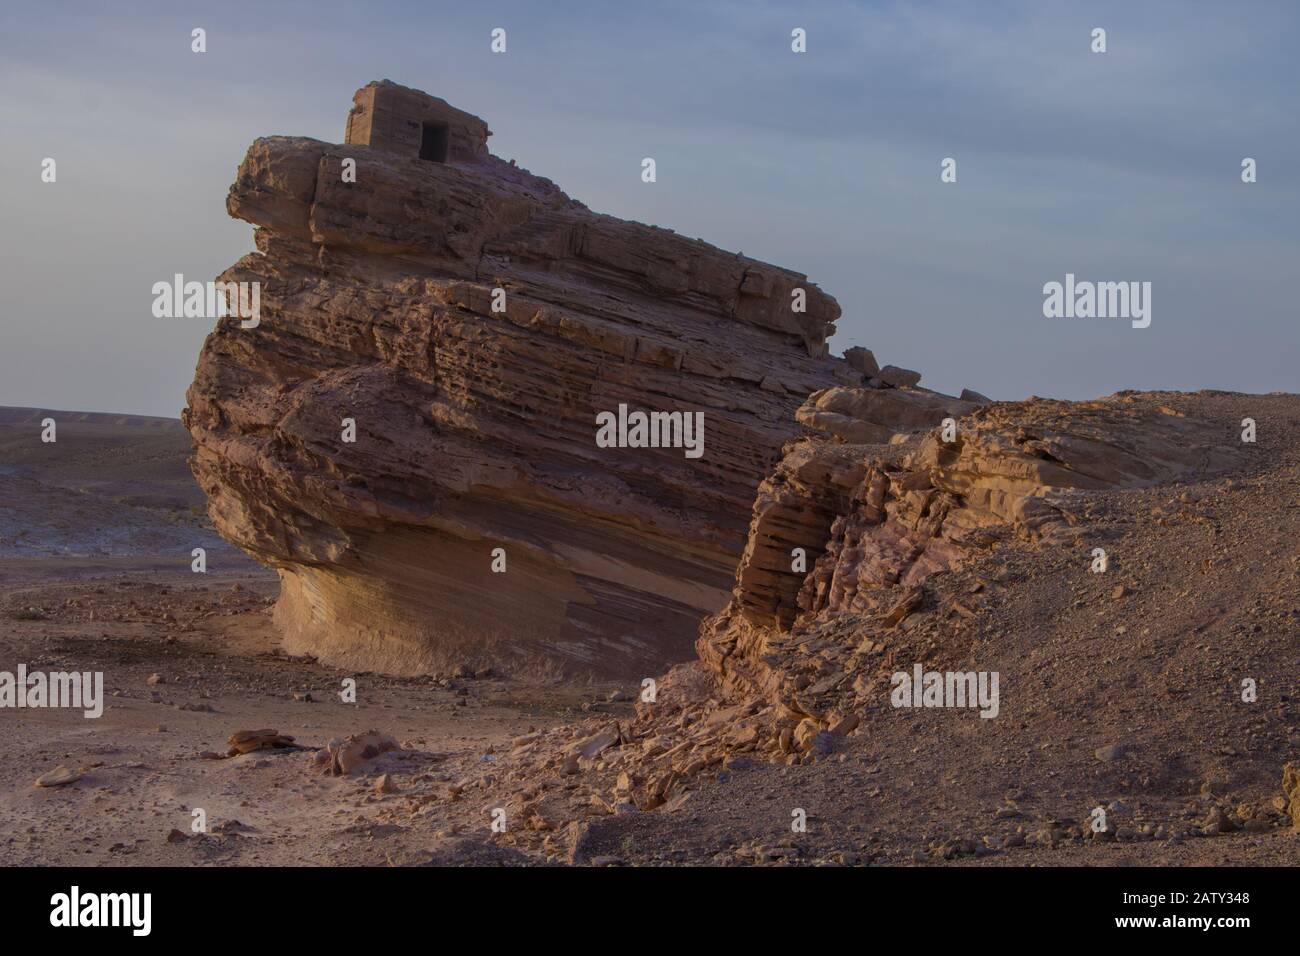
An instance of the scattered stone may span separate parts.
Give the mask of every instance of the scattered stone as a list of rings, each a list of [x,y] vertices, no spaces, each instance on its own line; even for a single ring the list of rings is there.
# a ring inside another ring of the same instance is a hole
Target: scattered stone
[[[827,731],[820,731],[812,737],[809,743],[809,751],[824,755],[832,753],[839,738],[835,735]]]
[[[854,714],[850,714],[845,716],[836,722],[830,727],[829,732],[834,735],[843,737],[849,735],[858,726],[860,721],[858,716]]]
[[[349,775],[364,768],[369,762],[384,753],[401,749],[398,741],[390,735],[371,730],[363,734],[332,739],[322,751],[318,751],[313,762],[332,775]]]
[[[621,738],[617,729],[608,729],[579,742],[573,746],[572,751],[576,753],[581,757],[588,760],[593,759],[607,749],[617,744]]]
[[[794,731],[794,740],[800,750],[808,750],[813,739],[822,729],[818,722],[811,718],[804,718],[796,727]]]
[[[1120,743],[1105,746],[1098,748],[1094,751],[1095,757],[1102,762],[1114,762],[1128,755],[1131,750],[1131,745],[1124,743]]]
[[[888,384],[897,387],[914,387],[921,381],[921,373],[911,370],[891,365],[887,365],[878,372],[876,377]]]
[[[229,748],[228,755],[232,757],[265,749],[282,749],[295,747],[293,736],[280,735],[275,729],[237,731],[231,734],[228,740]]]
[[[923,588],[916,587],[908,590],[891,608],[885,617],[883,623],[887,627],[893,627],[897,625],[920,607],[924,598]]]
[[[1300,762],[1290,762],[1283,765],[1283,792],[1286,803],[1285,812],[1289,815],[1294,829],[1300,831]]]
[[[217,824],[212,828],[212,832],[218,834],[228,834],[235,835],[248,832],[255,832],[255,828],[247,825],[236,819],[231,819]]]
[[[47,772],[36,779],[36,786],[44,788],[50,788],[64,786],[79,781],[83,776],[82,772],[61,765],[53,770]]]
[[[1218,806],[1213,806],[1209,810],[1205,821],[1200,831],[1203,835],[1210,836],[1234,832],[1241,829],[1241,823],[1223,808]]]
[[[880,368],[872,350],[856,346],[846,349],[843,356],[846,362],[854,369],[869,377],[874,377],[880,372]]]

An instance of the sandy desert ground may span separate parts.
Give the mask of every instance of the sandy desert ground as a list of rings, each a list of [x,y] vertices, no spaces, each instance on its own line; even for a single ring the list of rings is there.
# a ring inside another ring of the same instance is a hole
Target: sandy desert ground
[[[270,615],[278,578],[214,536],[185,463],[190,438],[177,421],[60,412],[57,444],[39,442],[41,410],[3,409],[0,420],[0,669],[103,671],[106,701],[102,719],[57,709],[0,711],[6,758],[0,764],[0,864],[186,865],[547,863],[698,864],[1147,865],[1300,863],[1300,841],[1280,810],[1282,764],[1300,754],[1296,669],[1300,630],[1300,485],[1300,397],[1204,394],[1180,397],[1187,407],[1228,420],[1249,413],[1269,422],[1249,472],[1194,485],[1092,494],[1090,519],[1124,557],[1104,581],[1079,569],[1077,554],[1006,547],[944,579],[943,589],[983,595],[982,614],[963,628],[919,626],[909,638],[958,664],[979,648],[981,665],[1003,673],[1002,719],[985,723],[975,713],[881,710],[830,754],[790,767],[733,755],[701,775],[688,797],[660,810],[602,809],[587,775],[547,772],[528,753],[538,739],[564,740],[635,721],[632,686],[557,683],[527,674],[457,673],[412,679],[346,673],[280,652]],[[328,740],[373,729],[402,744],[346,777],[324,774],[313,761]],[[225,756],[232,732],[265,728],[294,737],[295,747]],[[1079,828],[1097,805],[1118,820],[1116,839],[1085,839]],[[80,774],[70,785],[37,786],[36,778],[62,765]],[[528,824],[493,833],[496,807]],[[1238,700],[1243,676],[1258,682],[1259,701]],[[207,548],[207,574],[190,571],[193,547]],[[346,677],[357,680],[356,704],[339,698]],[[807,813],[807,833],[790,832],[796,809]],[[196,807],[206,813],[206,834],[190,830]]]

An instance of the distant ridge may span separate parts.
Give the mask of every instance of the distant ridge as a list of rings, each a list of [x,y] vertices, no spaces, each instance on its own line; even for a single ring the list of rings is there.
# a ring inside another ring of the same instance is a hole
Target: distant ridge
[[[60,424],[75,422],[93,424],[167,429],[183,427],[178,418],[125,414],[106,412],[65,411],[49,409],[8,406],[0,406],[0,425],[39,424],[43,418],[52,417]]]

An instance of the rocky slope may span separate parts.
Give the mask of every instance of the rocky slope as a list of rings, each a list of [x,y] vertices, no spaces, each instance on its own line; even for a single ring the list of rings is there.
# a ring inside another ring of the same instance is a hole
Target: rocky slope
[[[834,362],[821,354],[837,309],[799,277],[662,231],[594,215],[549,184],[462,143],[451,166],[357,146],[275,138],[255,143],[231,193],[231,212],[258,224],[259,249],[226,276],[263,282],[264,320],[253,335],[225,321],[206,344],[186,418],[196,441],[194,465],[221,531],[282,575],[277,617],[289,650],[372,671],[480,673],[490,663],[529,677],[559,666],[626,677],[641,699],[620,691],[583,721],[529,730],[479,756],[414,779],[392,818],[428,817],[450,841],[502,809],[511,826],[485,843],[557,859],[663,859],[639,844],[682,847],[684,829],[700,836],[686,858],[727,862],[922,861],[1146,844],[1145,860],[1204,860],[1182,849],[1189,837],[1245,834],[1282,858],[1296,771],[1277,784],[1297,745],[1293,671],[1300,616],[1294,597],[1295,474],[1300,425],[1294,397],[1126,392],[1095,401],[994,403],[975,392],[941,396],[861,348]],[[706,413],[708,452],[696,460],[675,449],[608,449],[593,441],[594,415],[620,406]],[[900,706],[890,689],[913,670],[999,677],[1003,697],[992,705]],[[362,90],[350,127],[403,132]],[[697,660],[640,683],[688,653],[682,641],[698,625]],[[809,289],[809,313],[784,308],[797,288]],[[356,154],[359,184],[343,184],[338,171]],[[336,438],[343,417],[358,423],[355,445]],[[505,547],[510,570],[490,572],[492,548]],[[811,814],[815,830],[790,831],[790,814]],[[1245,417],[1260,420],[1259,442],[1241,440]]]
[[[1090,540],[1082,491],[1143,487],[1221,473],[1246,459],[1232,422],[1198,419],[1145,396],[1123,394],[1091,403],[1038,400],[982,406],[965,418],[948,417],[949,428],[897,430],[885,445],[845,442],[842,424],[795,444],[759,491],[748,544],[729,609],[707,623],[697,649],[727,688],[766,694],[790,703],[794,712],[825,727],[836,720],[819,696],[864,697],[873,693],[866,675],[874,670],[888,634],[930,600],[925,582],[938,572],[952,570],[1013,538],[1055,544]],[[799,415],[804,421],[831,396],[857,418],[874,415],[880,398],[900,394],[839,387],[814,397]],[[852,619],[859,646],[828,648],[819,627]],[[972,602],[952,604],[956,616],[973,617]],[[808,573],[794,564],[795,549],[802,549]]]
[[[511,842],[575,859],[709,857],[716,862],[925,861],[1121,844],[1161,843],[1141,859],[1208,859],[1179,849],[1189,837],[1274,834],[1287,825],[1300,728],[1293,690],[1300,616],[1294,473],[1300,454],[1300,418],[1295,397],[1123,393],[1094,402],[1029,401],[985,406],[955,421],[955,435],[929,429],[895,433],[887,444],[855,444],[822,434],[794,443],[758,495],[749,543],[730,606],[701,626],[700,662],[671,669],[625,721],[604,717],[520,738],[489,774],[456,785],[466,791],[514,795],[511,813],[527,825]],[[898,707],[892,694],[894,675],[922,670],[997,673],[1001,698],[988,716],[971,706]],[[1257,444],[1239,441],[1244,417],[1259,417],[1267,434]],[[810,550],[806,574],[788,570],[794,547]],[[797,810],[808,815],[807,833],[788,826]],[[815,394],[801,418],[826,397]]]
[[[487,153],[483,121],[387,81],[359,90],[348,132],[402,128],[401,110],[451,118],[452,162],[432,162],[388,147],[273,136],[253,143],[227,199],[230,214],[255,224],[257,249],[221,276],[225,281],[260,282],[260,323],[253,329],[224,318],[204,344],[184,418],[196,445],[192,465],[220,533],[281,574],[277,619],[289,649],[343,666],[395,673],[440,672],[467,662],[538,673],[560,669],[636,676],[688,657],[700,615],[721,609],[742,549],[755,488],[799,429],[794,412],[811,391],[864,380],[862,372],[824,354],[839,306],[803,276],[653,227],[593,213],[554,184]],[[682,448],[598,447],[596,415],[632,411],[703,414],[704,454],[689,458]]]

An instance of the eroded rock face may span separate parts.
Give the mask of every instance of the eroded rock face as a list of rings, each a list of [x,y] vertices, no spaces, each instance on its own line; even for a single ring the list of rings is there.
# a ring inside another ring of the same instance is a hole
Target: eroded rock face
[[[227,282],[260,282],[260,324],[251,329],[224,318],[204,344],[184,417],[195,444],[192,466],[219,532],[282,575],[276,617],[288,650],[357,669],[401,673],[440,672],[464,662],[636,676],[688,657],[701,615],[723,607],[744,542],[755,489],[799,430],[794,411],[811,392],[864,377],[824,352],[839,306],[803,276],[656,228],[593,213],[554,184],[486,153],[486,124],[436,99],[384,82],[359,91],[344,146],[291,137],[260,138],[249,150],[228,197],[229,213],[256,225],[256,249],[221,276]],[[620,407],[649,412],[703,412],[706,451],[694,460],[678,448],[600,448],[595,441],[597,415]],[[506,572],[492,571],[495,548],[505,549]],[[419,158],[421,149],[447,157],[447,163]],[[355,442],[344,441],[347,418],[355,422]],[[801,288],[807,308],[791,309]]]
[[[774,473],[761,484],[731,604],[703,625],[697,651],[727,692],[739,697],[756,694],[787,707],[789,719],[809,717],[824,727],[844,717],[866,685],[856,679],[870,673],[873,636],[896,626],[925,602],[924,584],[936,573],[951,570],[1011,537],[1052,545],[1073,541],[1086,523],[1076,511],[1072,492],[1142,487],[1216,472],[1235,461],[1224,424],[1191,419],[1145,396],[1121,395],[1089,403],[1038,399],[981,406],[905,389],[883,392],[859,388],[836,388],[811,396],[798,419],[821,432],[792,445]],[[955,429],[947,442],[941,425],[948,417]],[[848,637],[827,636],[840,620]],[[855,441],[865,431],[876,443]]]
[[[1028,401],[979,407],[945,427],[899,428],[882,444],[852,444],[828,429],[794,444],[758,493],[750,539],[729,610],[705,622],[699,647],[703,660],[675,666],[638,698],[632,718],[593,712],[576,723],[522,734],[478,779],[459,782],[455,793],[489,793],[525,825],[514,832],[556,853],[555,821],[568,818],[568,861],[582,863],[591,844],[627,830],[601,822],[634,809],[702,817],[725,784],[746,793],[759,760],[798,765],[824,761],[823,778],[846,781],[845,820],[860,820],[863,799],[875,800],[873,813],[917,799],[916,784],[938,765],[966,762],[988,776],[990,812],[1006,829],[981,845],[1001,850],[1039,841],[1054,847],[1065,836],[1023,831],[1028,816],[1003,796],[1006,780],[1092,777],[1099,762],[1126,776],[1196,752],[1197,729],[1213,724],[1214,703],[1187,715],[1171,737],[1165,715],[1142,731],[1132,726],[1132,700],[1171,693],[1194,680],[1222,686],[1212,666],[1191,676],[1211,627],[1242,642],[1267,619],[1284,628],[1291,612],[1284,534],[1245,546],[1270,522],[1283,528],[1296,455],[1239,441],[1243,412],[1267,413],[1277,436],[1295,425],[1294,411],[1276,415],[1284,396],[1125,393],[1095,402]],[[1300,807],[1300,766],[1286,764],[1281,795],[1259,793],[1212,810],[1199,834],[1271,829]],[[917,669],[969,674],[968,708],[925,716],[895,708],[893,677]],[[1186,833],[1185,774],[1164,790],[1164,809],[1106,833],[1105,839],[1158,839],[1159,833]],[[949,399],[907,385],[888,396],[854,396],[850,408],[909,407],[899,420]],[[1224,609],[1242,583],[1199,583],[1194,575],[1253,565],[1269,568],[1235,610]],[[930,841],[924,860],[975,853],[972,840]],[[1095,546],[1111,551],[1108,574],[1088,573]],[[1264,747],[1256,780],[1272,782],[1275,765]],[[1173,606],[1188,601],[1194,587],[1210,592],[1186,615]],[[781,858],[767,831],[759,862]],[[795,547],[808,548],[806,571],[790,567]],[[1085,819],[1070,839],[1101,839]],[[1285,660],[1284,638],[1261,642]],[[732,817],[763,802],[730,802]],[[1064,737],[1091,745],[1041,748]],[[857,768],[850,777],[824,777],[838,766]],[[898,780],[891,800],[875,783]],[[1217,775],[1216,745],[1204,754]],[[812,395],[802,417],[823,403]],[[1114,740],[1116,726],[1132,738]]]

